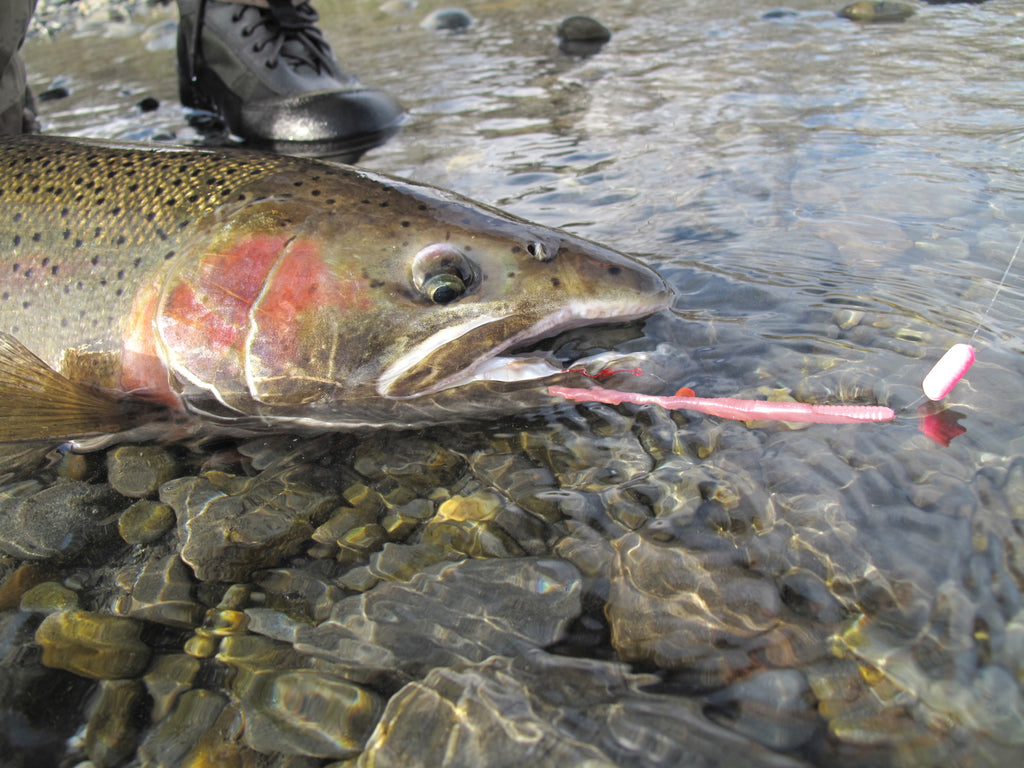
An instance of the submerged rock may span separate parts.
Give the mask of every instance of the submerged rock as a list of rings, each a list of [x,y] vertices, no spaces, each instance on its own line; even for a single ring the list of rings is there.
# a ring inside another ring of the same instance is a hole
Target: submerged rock
[[[174,527],[176,521],[173,509],[169,506],[149,499],[140,499],[123,512],[118,521],[118,529],[121,536],[128,544],[137,545],[149,544],[159,539],[168,531]]]
[[[563,41],[605,43],[611,39],[612,34],[602,23],[588,16],[576,15],[564,19],[560,24],[557,31],[557,36]]]
[[[911,4],[886,0],[882,1],[874,0],[859,0],[859,1],[846,6],[839,11],[838,16],[860,22],[896,22],[905,20],[913,15],[916,10]]]
[[[24,560],[70,560],[81,554],[97,554],[102,551],[101,543],[117,538],[116,516],[126,504],[123,497],[107,486],[66,479],[59,479],[48,486],[34,480],[6,487],[0,494],[0,551]]]
[[[124,445],[107,452],[107,474],[110,485],[121,494],[129,497],[140,498],[154,496],[161,485],[175,477],[177,472],[177,463],[167,450],[159,446],[145,445]]]
[[[182,559],[190,566],[200,581],[245,581],[253,570],[276,566],[286,558],[298,552],[337,502],[328,473],[313,466],[300,465],[279,470],[268,470],[254,478],[239,477],[218,472],[209,472],[199,477],[185,477],[164,484],[160,490],[161,500],[173,507],[177,516]]]
[[[131,619],[81,610],[69,610],[47,616],[36,630],[35,640],[43,648],[42,663],[48,667],[65,670],[84,677],[99,679],[114,679],[135,677],[145,669],[150,659],[151,651],[140,639],[142,624]]]
[[[581,596],[579,572],[567,562],[538,558],[513,558],[490,560],[471,560],[429,566],[406,582],[381,582],[365,593],[343,599],[334,606],[329,619],[313,627],[301,623],[273,621],[264,615],[253,629],[291,643],[297,651],[328,661],[354,681],[369,680],[381,674],[398,680],[424,674],[436,667],[479,661],[493,655],[512,655],[554,642],[579,613]]]
[[[678,698],[643,694],[637,687],[654,682],[650,676],[631,675],[623,665],[582,659],[566,659],[535,651],[516,658],[492,658],[474,665],[434,670],[421,681],[409,683],[390,700],[361,760],[360,765],[400,765],[413,768],[443,765],[468,767],[491,764],[546,767],[623,765],[708,768],[721,765],[726,754],[729,766],[795,768],[804,764],[762,748],[705,719],[697,705]]]
[[[473,22],[472,16],[465,10],[455,7],[449,7],[436,10],[432,12],[422,20],[420,26],[427,29],[446,31],[463,31],[469,28]]]
[[[226,639],[217,658],[234,670],[230,688],[239,701],[245,718],[244,737],[246,744],[258,752],[275,752],[337,759],[355,756],[362,750],[364,742],[379,718],[383,703],[378,695],[367,689],[330,674],[327,670],[305,668],[306,660],[287,646],[259,637],[250,636]]]

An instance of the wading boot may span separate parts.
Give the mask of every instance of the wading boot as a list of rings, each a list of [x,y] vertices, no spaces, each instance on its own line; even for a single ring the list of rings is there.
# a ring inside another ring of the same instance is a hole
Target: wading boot
[[[362,87],[355,77],[342,72],[332,51],[316,24],[319,14],[305,1],[294,4],[289,0],[249,0],[245,2],[221,2],[217,0],[178,0],[180,19],[177,43],[180,97],[185,106],[216,113],[223,118],[231,132],[250,143],[283,153],[334,157],[352,162],[368,149],[384,142],[397,131],[403,114],[399,103],[386,92]]]

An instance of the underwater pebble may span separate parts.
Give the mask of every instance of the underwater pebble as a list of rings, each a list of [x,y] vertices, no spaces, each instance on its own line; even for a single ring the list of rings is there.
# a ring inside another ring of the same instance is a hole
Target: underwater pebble
[[[588,16],[576,15],[565,18],[559,25],[557,32],[559,38],[570,41],[589,41],[602,43],[607,42],[611,39],[611,32],[602,23]]]
[[[527,647],[543,647],[555,641],[580,611],[581,589],[579,572],[570,564],[554,559],[511,558],[434,564],[422,570],[406,582],[382,581],[365,593],[345,598],[334,606],[330,619],[314,627],[297,627],[294,648],[335,664],[351,679],[382,673],[424,674],[434,667],[482,660],[492,655],[521,653]]]
[[[211,690],[197,688],[185,692],[178,699],[171,714],[155,725],[147,734],[138,751],[144,765],[181,766],[186,764],[184,758],[214,724],[227,704],[226,696]]]
[[[109,484],[121,494],[129,497],[140,498],[154,495],[162,484],[174,478],[177,473],[177,462],[166,450],[158,446],[128,445],[117,447],[107,453],[107,471]]]
[[[26,591],[21,600],[20,608],[24,611],[49,614],[80,607],[77,593],[56,582],[44,582]]]
[[[89,759],[98,767],[121,765],[135,751],[140,730],[140,723],[136,713],[143,702],[145,692],[143,684],[136,680],[101,680],[86,710],[87,721],[84,737],[84,746]]]
[[[860,22],[893,22],[902,21],[915,14],[915,8],[907,3],[889,1],[861,0],[844,7],[837,13],[841,17]]]
[[[466,11],[460,8],[451,7],[436,10],[432,12],[421,21],[420,26],[425,29],[444,31],[463,31],[473,24],[473,17]]]
[[[123,512],[118,521],[118,531],[126,543],[134,545],[142,545],[149,544],[161,538],[164,534],[175,526],[176,520],[173,509],[169,506],[150,499],[140,499]]]
[[[337,499],[331,490],[331,479],[325,471],[311,466],[300,465],[282,470],[268,470],[253,478],[244,478],[211,471],[199,477],[180,478],[164,484],[160,490],[160,500],[174,508],[178,521],[178,534],[182,543],[181,556],[201,581],[245,581],[254,569],[278,566],[283,559],[296,553],[309,539],[315,529],[335,506]]]
[[[625,665],[580,658],[562,658],[539,651],[513,658],[493,657],[478,664],[436,669],[419,681],[408,683],[392,697],[360,760],[361,764],[423,768],[451,764],[451,754],[468,757],[458,765],[483,765],[490,761],[509,766],[645,766],[649,768],[708,767],[723,765],[722,754],[731,768],[796,768],[807,764],[769,750],[708,720],[694,699],[644,694],[638,689],[657,680],[654,676],[633,675]]]
[[[36,630],[35,640],[43,648],[42,663],[47,667],[65,670],[84,677],[103,679],[127,678],[139,675],[147,666],[152,651],[139,639],[143,624],[132,619],[80,610],[69,610],[47,616]]]
[[[207,610],[193,598],[195,583],[188,569],[177,554],[149,558],[138,574],[132,587],[128,613],[130,617],[177,628],[191,628],[197,626]]]
[[[150,717],[153,722],[159,722],[170,713],[179,696],[193,687],[193,683],[200,669],[200,662],[192,656],[183,653],[163,655],[156,657],[142,678],[151,701]]]
[[[46,487],[35,481],[27,481],[13,487],[9,486],[0,498],[0,551],[24,560],[71,559],[81,554],[99,554],[103,548],[98,546],[112,534],[116,537],[115,515],[125,506],[124,498],[105,485],[96,485],[74,480],[59,479]]]

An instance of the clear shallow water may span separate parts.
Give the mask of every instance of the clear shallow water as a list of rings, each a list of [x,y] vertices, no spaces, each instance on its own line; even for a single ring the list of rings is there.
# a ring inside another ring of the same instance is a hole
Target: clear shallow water
[[[662,270],[679,292],[674,311],[660,315],[619,348],[648,372],[643,380],[615,382],[663,394],[685,384],[708,396],[756,396],[780,388],[802,399],[917,405],[920,378],[949,345],[975,336],[979,360],[948,400],[966,432],[944,448],[920,434],[912,406],[895,425],[788,430],[596,406],[458,434],[416,436],[472,458],[470,475],[521,511],[554,509],[528,554],[555,554],[580,568],[587,606],[561,647],[562,658],[622,660],[657,681],[633,682],[614,705],[630,715],[666,702],[736,736],[737,740],[657,720],[639,754],[658,765],[658,744],[717,743],[704,762],[728,764],[755,744],[809,762],[857,765],[995,764],[1024,752],[1022,496],[1024,335],[1021,331],[1024,265],[1020,260],[996,295],[998,283],[1024,231],[1024,64],[1018,54],[1024,9],[1008,0],[972,5],[925,6],[901,24],[859,25],[837,18],[831,5],[790,2],[791,15],[768,19],[771,3],[593,2],[582,10],[611,27],[614,37],[600,54],[583,60],[559,53],[553,32],[559,20],[581,9],[569,2],[483,2],[466,5],[478,22],[463,35],[423,30],[418,21],[437,4],[423,3],[405,14],[338,0],[317,5],[341,60],[369,83],[395,92],[411,113],[403,133],[362,160],[367,167],[431,182],[636,254]],[[161,131],[195,141],[176,103],[170,10],[156,8],[118,24],[33,40],[25,53],[36,90],[66,77],[72,96],[41,106],[46,131],[139,139]],[[507,675],[539,711],[570,685],[557,664],[542,671],[506,649]],[[133,106],[146,94],[160,99],[161,109],[141,116]],[[493,704],[497,722],[516,720],[516,703]],[[611,762],[641,757],[601,742]],[[489,725],[483,717],[466,726],[484,744]],[[458,666],[439,662],[431,674],[445,676]],[[564,727],[553,743],[576,743]]]

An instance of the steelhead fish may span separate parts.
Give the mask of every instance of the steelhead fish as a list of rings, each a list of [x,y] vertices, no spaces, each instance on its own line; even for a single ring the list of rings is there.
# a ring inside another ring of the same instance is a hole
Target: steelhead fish
[[[411,427],[509,411],[526,401],[503,398],[501,391],[532,389],[559,369],[538,359],[513,353],[561,331],[586,324],[636,319],[668,306],[670,293],[658,274],[630,258],[560,231],[534,225],[443,190],[350,167],[310,160],[227,150],[161,148],[45,136],[0,139],[0,441],[67,438],[128,431],[154,419],[255,428],[283,426],[341,429],[364,426]]]

